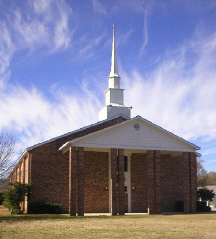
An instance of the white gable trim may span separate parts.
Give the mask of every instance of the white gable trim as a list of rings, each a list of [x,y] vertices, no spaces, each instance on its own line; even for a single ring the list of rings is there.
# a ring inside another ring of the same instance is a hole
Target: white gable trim
[[[53,138],[49,140],[36,144],[27,148],[27,149],[25,150],[30,151],[35,148],[43,145],[54,141],[61,138],[68,136],[72,134],[77,133],[79,132],[87,129],[101,124],[114,119],[120,117],[120,116],[128,120],[129,118],[124,115],[120,114],[118,115],[113,117],[102,121],[98,121],[98,122],[81,128],[64,134]]]
[[[16,166],[17,166],[24,156],[26,156],[28,152],[29,152],[35,148],[36,148],[45,144],[52,142],[56,140],[70,135],[87,129],[101,124],[119,117],[121,116],[127,120],[130,119],[124,115],[120,114],[118,115],[113,117],[105,120],[99,121],[98,122],[81,128],[64,134],[56,137],[52,138],[49,140],[36,144],[25,149],[24,151],[18,159],[17,162],[11,171],[12,172]]]
[[[129,120],[123,122],[117,125],[112,126],[93,133],[87,135],[82,137],[77,138],[68,142],[61,146],[59,150],[66,152],[71,145],[75,146],[79,146],[79,142],[83,140],[83,139],[87,139],[101,134],[104,132],[109,131],[118,127],[122,126],[138,119],[163,132],[191,147],[194,151],[200,149],[199,147],[193,144],[174,134],[166,130],[139,116],[137,116]],[[167,148],[153,147],[150,145],[146,145],[146,148],[141,145],[136,145],[136,149],[151,150],[169,150],[170,152],[170,148]],[[89,142],[87,143],[82,143],[82,147],[90,147],[97,148],[95,147],[102,148],[106,148],[106,146],[101,143],[99,145],[95,145],[94,143]],[[122,148],[132,149],[135,149],[133,145],[133,148],[128,144],[124,144],[126,145],[121,145]],[[119,147],[115,144],[109,144],[109,147],[115,148]],[[191,149],[185,148],[185,152],[191,152]],[[178,151],[178,149],[172,148],[173,151]]]

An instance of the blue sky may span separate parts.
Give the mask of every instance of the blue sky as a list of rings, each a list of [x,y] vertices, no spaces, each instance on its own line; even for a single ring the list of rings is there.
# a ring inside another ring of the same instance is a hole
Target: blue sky
[[[38,0],[24,1],[0,0],[0,9],[0,129],[7,128],[14,132],[17,139],[16,149],[19,153],[29,146],[98,121],[98,113],[104,104],[104,92],[107,88],[111,60],[112,24],[116,25],[116,37],[118,61],[122,87],[125,88],[125,104],[133,107],[132,116],[139,115],[201,147],[200,151],[206,170],[211,171],[216,171],[216,20],[216,0],[194,0],[189,1],[177,0],[158,0],[152,1],[132,0],[94,0],[90,1],[78,0]]]

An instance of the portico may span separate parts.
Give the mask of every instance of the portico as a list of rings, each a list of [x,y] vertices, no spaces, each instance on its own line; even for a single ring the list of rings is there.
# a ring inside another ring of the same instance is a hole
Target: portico
[[[170,201],[172,209],[175,203],[182,201],[184,205],[184,213],[196,212],[196,156],[195,152],[198,147],[184,140],[138,116],[134,118],[113,126],[73,140],[66,143],[59,149],[64,153],[69,151],[70,168],[69,173],[70,177],[69,181],[70,215],[76,215],[83,216],[85,211],[85,174],[88,160],[86,159],[91,153],[108,155],[106,157],[107,171],[102,175],[106,178],[104,185],[98,186],[104,189],[102,199],[106,195],[107,210],[113,215],[123,215],[127,212],[147,212],[150,214],[159,214],[163,211],[170,211],[166,201]],[[164,195],[164,190],[168,187],[170,191],[174,187],[174,191],[169,193],[172,195]],[[170,165],[174,166],[177,165],[176,172],[171,170]],[[169,177],[171,182],[167,181],[166,168]],[[96,161],[98,156],[94,156]]]

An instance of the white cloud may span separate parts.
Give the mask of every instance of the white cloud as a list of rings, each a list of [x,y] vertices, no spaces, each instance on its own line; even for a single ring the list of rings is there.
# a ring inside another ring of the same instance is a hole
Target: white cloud
[[[106,15],[107,13],[107,8],[101,3],[97,0],[92,0],[93,7],[93,11],[96,13],[98,13]]]
[[[83,37],[82,41],[79,41],[79,43],[80,45],[83,41],[84,46],[79,50],[77,56],[73,59],[77,60],[81,60],[80,59],[84,60],[89,59],[89,58],[94,56],[94,54],[93,50],[100,44],[103,39],[105,35],[106,34],[101,34],[103,35],[97,36],[94,38],[88,39],[88,37]]]
[[[43,14],[48,11],[49,11],[49,9],[50,5],[53,0],[36,0],[38,1],[34,1],[32,2],[34,9],[37,14]]]
[[[209,165],[213,164],[213,166],[216,162],[216,159],[212,159],[212,160],[205,161],[204,164],[206,165],[208,165],[211,164]]]
[[[203,37],[203,39],[194,39],[184,44],[185,45],[174,51],[166,54],[163,59],[152,72],[142,75],[137,71],[121,74],[123,79],[125,79],[126,104],[134,106],[132,113],[135,115],[139,114],[157,124],[189,140],[201,137],[205,137],[209,140],[216,139],[216,77],[215,56],[216,58],[216,34],[209,37]],[[191,61],[191,55],[194,55],[193,59]]]
[[[126,8],[130,8],[129,9],[137,12],[143,14],[146,10],[147,9],[152,7],[155,3],[154,2],[156,1],[152,1],[136,0],[132,0],[134,1],[128,0],[123,0],[116,3],[120,5],[119,6],[122,10],[122,7]]]
[[[44,55],[44,47],[47,53],[53,52],[61,48],[65,49],[69,47],[72,34],[71,34],[68,28],[68,20],[71,15],[72,9],[62,0],[55,0],[51,1],[43,0],[38,1],[24,1],[22,7],[17,3],[7,7],[8,11],[1,19],[0,24],[1,39],[0,37],[0,52],[1,56],[0,61],[0,87],[3,86],[3,82],[7,79],[10,72],[10,63],[15,52],[25,49],[31,52],[42,49]],[[73,30],[70,31],[73,33]]]
[[[10,70],[9,67],[11,59],[13,55],[14,49],[14,44],[12,43],[10,34],[6,26],[5,22],[1,21],[3,22],[0,22],[0,32],[2,33],[0,39],[0,89],[2,89],[3,88],[5,83],[9,78],[10,74]]]
[[[145,9],[144,14],[144,21],[143,32],[143,36],[144,38],[142,46],[140,50],[140,56],[142,55],[148,43],[148,36],[147,21],[147,12]]]
[[[80,90],[79,94],[73,91],[68,94],[64,92],[53,91],[54,100],[51,101],[39,92],[36,88],[28,89],[20,86],[12,87],[12,86],[5,92],[1,94],[0,99],[1,103],[0,108],[0,128],[6,127],[9,128],[18,135],[19,140],[17,146],[18,151],[23,150],[27,147],[51,138],[76,129],[97,121],[98,115],[98,111],[101,107],[101,103],[89,89],[84,85]]]

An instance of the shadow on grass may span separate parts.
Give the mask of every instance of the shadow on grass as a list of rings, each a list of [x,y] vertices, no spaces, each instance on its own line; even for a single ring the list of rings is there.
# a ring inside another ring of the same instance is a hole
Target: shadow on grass
[[[13,215],[1,215],[0,213],[0,221],[11,222],[25,221],[44,220],[79,220],[96,219],[100,219],[111,220],[115,218],[115,219],[119,219],[119,220],[123,218],[127,219],[130,218],[137,218],[137,219],[149,217],[149,215],[134,215],[116,216],[98,215],[90,215],[92,216],[85,215],[84,217],[80,216],[70,216],[66,214],[31,214]]]

